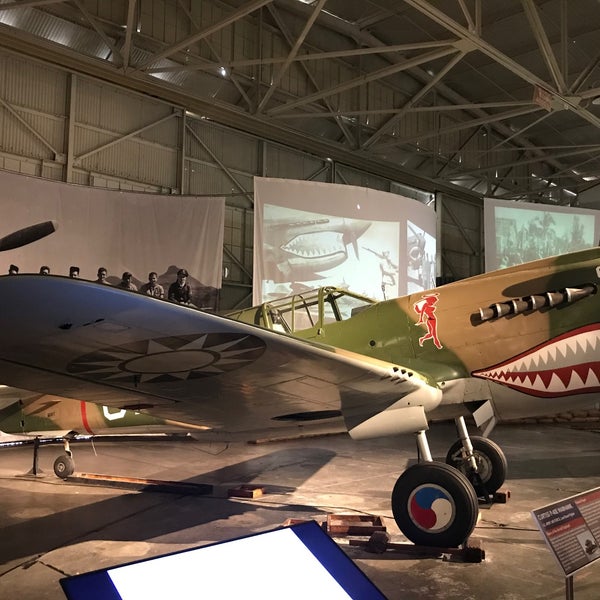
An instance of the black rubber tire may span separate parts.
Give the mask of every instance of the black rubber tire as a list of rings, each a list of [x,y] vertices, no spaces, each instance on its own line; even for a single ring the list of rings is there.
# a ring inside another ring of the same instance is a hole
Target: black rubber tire
[[[462,445],[460,440],[454,443],[449,450],[446,457],[446,463],[461,471],[473,484],[478,497],[492,495],[504,484],[507,473],[507,460],[501,448],[490,439],[478,436],[470,437],[478,467],[478,472],[481,482],[473,476],[470,466],[462,457]]]
[[[72,457],[66,454],[65,454],[58,457],[55,461],[53,467],[55,475],[59,478],[65,479],[72,475],[74,471],[74,461]]]
[[[426,462],[412,465],[398,478],[392,493],[392,509],[395,521],[402,532],[409,540],[418,545],[441,547],[457,547],[466,541],[476,525],[478,514],[478,501],[473,487],[462,473],[449,465],[439,462]]]

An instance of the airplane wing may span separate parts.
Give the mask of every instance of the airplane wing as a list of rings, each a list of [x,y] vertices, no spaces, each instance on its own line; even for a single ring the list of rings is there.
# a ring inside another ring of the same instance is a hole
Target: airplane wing
[[[0,277],[0,380],[6,385],[83,400],[116,408],[140,410],[159,417],[235,433],[272,430],[290,426],[318,424],[341,416],[348,431],[356,437],[368,437],[427,429],[426,414],[441,402],[441,390],[426,376],[406,368],[353,353],[305,341],[212,314],[119,289],[80,280],[51,276],[20,275]]]

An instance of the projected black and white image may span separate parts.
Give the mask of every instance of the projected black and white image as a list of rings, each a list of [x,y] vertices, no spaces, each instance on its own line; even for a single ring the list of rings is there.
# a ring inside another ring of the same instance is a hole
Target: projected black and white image
[[[367,296],[381,298],[383,288],[393,295],[398,295],[398,223],[346,218],[264,204],[264,229],[263,246],[264,266],[262,287],[264,299],[273,299],[321,286],[329,285],[348,289]]]
[[[429,288],[428,265],[424,260],[435,255],[436,214],[431,206],[397,194],[342,184],[254,177],[254,256],[253,303],[257,304],[324,286],[339,287],[377,300],[390,299],[407,293],[411,290]],[[414,280],[411,285],[407,280],[408,276]],[[412,229],[406,229],[409,221]]]
[[[549,210],[532,210],[496,206],[494,214],[496,245],[497,268],[503,268],[537,259],[587,248],[594,245],[595,219],[593,215],[567,213]]]
[[[412,293],[434,288],[436,284],[436,241],[434,237],[413,223],[407,220],[407,262],[406,266],[407,282],[407,292]]]

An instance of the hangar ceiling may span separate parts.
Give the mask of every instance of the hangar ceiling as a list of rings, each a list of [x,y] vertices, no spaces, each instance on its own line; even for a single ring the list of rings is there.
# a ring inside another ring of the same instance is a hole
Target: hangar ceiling
[[[0,0],[0,46],[173,102],[199,116],[428,191],[440,190],[467,197],[482,196],[566,205],[577,203],[578,194],[600,183],[600,2],[596,0],[258,0]]]

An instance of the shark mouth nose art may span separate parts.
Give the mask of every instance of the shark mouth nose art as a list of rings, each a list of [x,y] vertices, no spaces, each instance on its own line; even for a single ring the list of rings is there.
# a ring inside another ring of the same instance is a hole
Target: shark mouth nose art
[[[321,232],[302,234],[295,237],[281,248],[287,252],[305,258],[319,258],[333,256],[337,254],[341,254],[346,255],[346,249],[342,232],[327,232],[319,231]]]
[[[573,330],[550,340],[500,364],[473,372],[472,376],[487,379],[531,395],[541,397],[556,397],[596,392],[600,391],[600,323]]]

